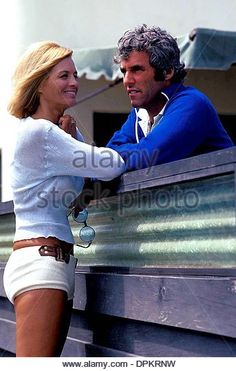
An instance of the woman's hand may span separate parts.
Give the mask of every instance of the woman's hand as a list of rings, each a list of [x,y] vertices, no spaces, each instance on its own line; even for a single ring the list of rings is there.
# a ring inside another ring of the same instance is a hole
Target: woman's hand
[[[76,138],[76,123],[73,117],[67,114],[65,115],[63,115],[59,120],[59,127],[67,133],[71,135],[74,138]]]

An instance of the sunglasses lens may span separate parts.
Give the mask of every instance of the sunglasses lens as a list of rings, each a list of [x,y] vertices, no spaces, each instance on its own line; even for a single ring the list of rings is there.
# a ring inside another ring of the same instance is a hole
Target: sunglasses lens
[[[90,243],[94,240],[95,236],[95,231],[92,227],[88,226],[84,226],[80,231],[79,236],[82,241]]]
[[[88,211],[85,209],[83,210],[75,217],[74,212],[73,214],[73,218],[76,222],[80,223],[84,223],[87,220],[88,216]]]

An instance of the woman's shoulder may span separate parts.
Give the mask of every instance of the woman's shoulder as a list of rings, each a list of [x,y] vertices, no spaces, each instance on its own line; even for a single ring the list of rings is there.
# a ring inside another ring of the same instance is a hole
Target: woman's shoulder
[[[55,125],[51,122],[47,120],[43,119],[33,119],[32,117],[28,117],[24,119],[21,119],[19,124],[18,131],[18,139],[23,141],[27,140],[29,142],[33,142],[36,144],[34,145],[41,144],[46,140],[48,139],[48,135],[50,135],[50,132],[54,129],[54,125],[57,130],[58,130],[57,126]]]
[[[37,152],[40,147],[42,149],[47,141],[48,134],[50,131],[50,129],[53,124],[46,120],[40,119],[36,120],[30,117],[20,120],[17,132],[16,149],[17,154],[19,151],[28,152],[32,155]]]
[[[26,117],[28,118],[21,119],[20,122],[20,129],[29,131],[30,132],[42,132],[50,130],[54,124],[48,120],[44,119],[35,119],[31,117]]]

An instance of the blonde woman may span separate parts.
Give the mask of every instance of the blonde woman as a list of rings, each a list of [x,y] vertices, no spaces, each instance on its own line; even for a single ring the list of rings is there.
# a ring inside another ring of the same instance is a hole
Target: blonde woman
[[[41,42],[31,46],[19,62],[14,75],[14,90],[9,105],[9,113],[19,119],[19,127],[12,166],[12,177],[11,181],[16,222],[16,229],[13,250],[4,272],[4,287],[9,300],[14,304],[16,316],[16,356],[60,356],[66,338],[69,326],[74,292],[74,276],[76,260],[73,254],[74,241],[67,216],[69,206],[73,198],[82,190],[84,182],[83,177],[95,177],[106,181],[119,176],[125,169],[124,161],[113,149],[99,148],[85,144],[73,120],[68,116],[63,116],[65,110],[75,104],[79,85],[77,73],[72,57],[72,51],[53,42]]]

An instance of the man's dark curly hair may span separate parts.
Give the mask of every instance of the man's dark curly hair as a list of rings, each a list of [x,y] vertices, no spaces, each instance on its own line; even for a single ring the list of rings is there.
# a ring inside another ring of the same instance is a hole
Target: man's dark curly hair
[[[180,51],[176,41],[173,37],[164,30],[163,30],[158,27],[149,27],[144,24],[131,30],[127,30],[121,38],[118,40],[117,53],[114,58],[115,63],[119,64],[122,59],[128,59],[129,55],[132,51],[147,52],[149,56],[149,63],[155,70],[155,79],[158,81],[163,81],[166,73],[173,69],[174,71],[174,75],[171,82],[181,82],[186,75],[185,64],[180,62]]]

